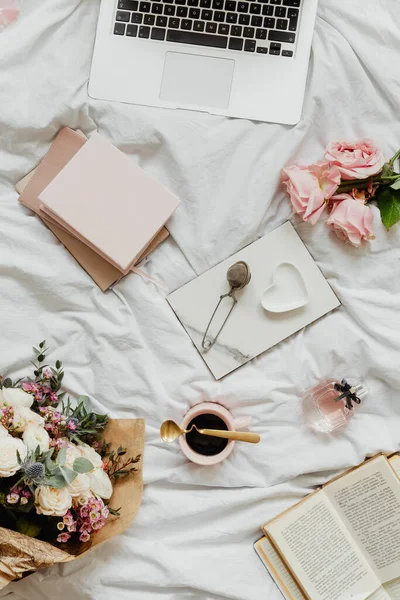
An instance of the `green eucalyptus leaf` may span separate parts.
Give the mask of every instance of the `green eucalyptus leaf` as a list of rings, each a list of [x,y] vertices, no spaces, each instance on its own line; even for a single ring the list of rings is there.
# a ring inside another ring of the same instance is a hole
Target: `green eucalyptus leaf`
[[[77,477],[77,473],[73,470],[66,467],[59,467],[59,469],[66,482],[67,485],[73,482],[76,477]]]
[[[30,537],[36,538],[39,534],[41,530],[41,526],[36,523],[36,522],[29,519],[25,516],[18,516],[16,523],[16,530],[20,533]]]
[[[386,188],[380,192],[377,198],[378,206],[381,214],[381,218],[384,225],[388,230],[400,220],[400,190],[393,190],[393,188]]]
[[[45,466],[46,471],[50,472],[51,473],[57,469],[57,465],[56,464],[51,458],[53,453],[53,448],[52,450],[46,453],[43,463]]]
[[[45,485],[53,488],[57,488],[57,489],[66,487],[67,484],[63,475],[59,473],[58,473],[46,478],[43,483]]]
[[[66,448],[64,445],[60,450],[57,457],[57,464],[61,466],[64,466],[66,461]]]
[[[94,469],[94,465],[87,459],[83,457],[82,457],[75,459],[75,460],[73,464],[73,468],[76,473],[87,473],[93,470]]]

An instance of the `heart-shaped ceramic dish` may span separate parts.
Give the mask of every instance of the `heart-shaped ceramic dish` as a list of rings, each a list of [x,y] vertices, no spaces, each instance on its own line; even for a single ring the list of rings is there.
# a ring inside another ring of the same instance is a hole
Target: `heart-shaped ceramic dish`
[[[273,273],[271,285],[266,288],[262,294],[261,303],[264,309],[269,312],[276,313],[283,313],[303,307],[308,303],[309,299],[307,288],[300,272],[294,264],[289,262],[285,262],[278,265]]]

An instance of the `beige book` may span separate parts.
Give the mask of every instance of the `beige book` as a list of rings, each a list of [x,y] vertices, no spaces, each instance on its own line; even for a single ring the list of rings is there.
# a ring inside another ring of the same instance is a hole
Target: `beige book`
[[[255,544],[255,549],[285,598],[289,600],[400,600],[400,457],[396,455],[389,458],[381,454],[364,462],[359,466],[332,480],[305,499],[264,525],[263,530],[265,536]]]
[[[39,165],[18,182],[15,187],[20,195],[19,201],[28,208],[36,213],[102,290],[105,291],[122,277],[123,273],[88,246],[58,224],[54,222],[44,213],[40,209],[39,195],[84,145],[87,139],[81,131],[73,131],[65,126],[56,136],[48,152]],[[162,243],[169,235],[168,231],[164,226],[149,244],[138,259],[136,265]]]

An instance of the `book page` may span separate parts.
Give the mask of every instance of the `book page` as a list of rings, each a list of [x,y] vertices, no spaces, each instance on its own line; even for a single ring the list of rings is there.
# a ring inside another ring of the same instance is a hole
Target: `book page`
[[[376,592],[369,596],[367,600],[391,600],[391,598],[388,593],[384,588],[382,585]]]
[[[400,457],[399,455],[395,455],[390,458],[389,461],[390,464],[393,469],[398,477],[400,478]]]
[[[396,579],[383,585],[383,587],[386,591],[390,600],[400,600],[400,578]]]
[[[255,549],[260,558],[286,600],[305,600],[305,597],[292,575],[272,544],[268,538],[264,537],[255,544]]]
[[[390,581],[400,576],[400,481],[384,456],[379,456],[346,475],[327,485],[324,490],[376,575],[382,584]]]
[[[380,587],[380,583],[344,525],[323,490],[321,490],[265,526],[265,530],[270,536],[296,577],[311,600],[347,600],[352,597],[358,600],[364,600]]]

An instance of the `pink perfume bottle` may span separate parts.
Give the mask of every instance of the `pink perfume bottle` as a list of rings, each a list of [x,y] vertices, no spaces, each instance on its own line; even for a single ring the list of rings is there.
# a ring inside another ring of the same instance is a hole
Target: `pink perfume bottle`
[[[346,424],[354,414],[355,406],[361,403],[368,393],[366,386],[361,381],[357,381],[350,384],[344,379],[340,382],[334,379],[330,379],[319,384],[304,394],[303,399],[303,410],[306,423],[315,431],[329,433]]]

